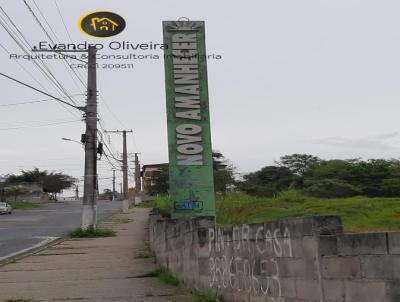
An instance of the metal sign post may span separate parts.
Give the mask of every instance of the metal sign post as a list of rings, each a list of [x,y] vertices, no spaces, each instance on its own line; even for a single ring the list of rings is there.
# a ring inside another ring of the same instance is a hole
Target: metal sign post
[[[213,175],[213,166],[210,127],[207,73],[204,21],[163,21],[164,42],[167,46],[164,51],[166,87],[169,154],[169,177],[172,218],[202,216],[215,216],[215,199]]]

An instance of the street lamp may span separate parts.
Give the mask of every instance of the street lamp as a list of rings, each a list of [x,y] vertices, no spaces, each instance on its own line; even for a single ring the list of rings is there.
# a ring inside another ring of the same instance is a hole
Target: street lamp
[[[85,144],[77,140],[62,137],[61,139],[65,141],[68,141],[77,143],[81,145],[82,145],[83,149],[85,149]],[[97,198],[98,198],[99,194],[98,180],[96,176],[96,184],[95,188],[96,188],[95,190]]]
[[[61,139],[65,141],[68,141],[77,143],[81,145],[82,145],[83,149],[84,148],[83,143],[76,140],[71,139],[62,137]],[[76,184],[75,195],[76,193],[76,199],[79,200],[79,193],[78,184]]]
[[[63,138],[65,137],[61,138],[62,140],[67,141],[74,142],[80,144],[84,149],[84,144],[82,142],[75,140],[67,138]]]
[[[71,139],[67,138],[66,138],[62,137],[64,138],[60,138],[65,141],[69,141],[78,143],[82,145],[82,143],[76,140]]]

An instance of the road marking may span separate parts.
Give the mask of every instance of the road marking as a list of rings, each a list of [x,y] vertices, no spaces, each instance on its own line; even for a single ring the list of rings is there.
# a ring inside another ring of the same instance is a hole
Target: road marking
[[[38,248],[47,244],[51,242],[60,238],[61,237],[52,237],[40,236],[36,236],[32,238],[43,239],[42,241],[32,246],[22,250],[12,253],[9,254],[0,258],[0,262],[5,259],[19,255],[34,249]]]

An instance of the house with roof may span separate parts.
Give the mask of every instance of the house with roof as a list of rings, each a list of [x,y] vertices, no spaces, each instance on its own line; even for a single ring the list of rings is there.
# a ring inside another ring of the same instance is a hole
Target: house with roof
[[[118,23],[110,19],[105,17],[101,18],[96,17],[91,19],[91,26],[94,30],[95,31],[116,31],[114,30],[118,27]]]

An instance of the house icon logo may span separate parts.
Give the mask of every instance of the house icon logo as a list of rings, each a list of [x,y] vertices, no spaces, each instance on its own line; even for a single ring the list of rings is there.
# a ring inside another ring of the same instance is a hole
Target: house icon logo
[[[95,37],[102,37],[100,38],[110,37],[118,34],[123,31],[126,25],[125,20],[119,15],[112,12],[106,11],[95,11],[87,14],[81,17],[78,23],[78,27],[84,34]]]

